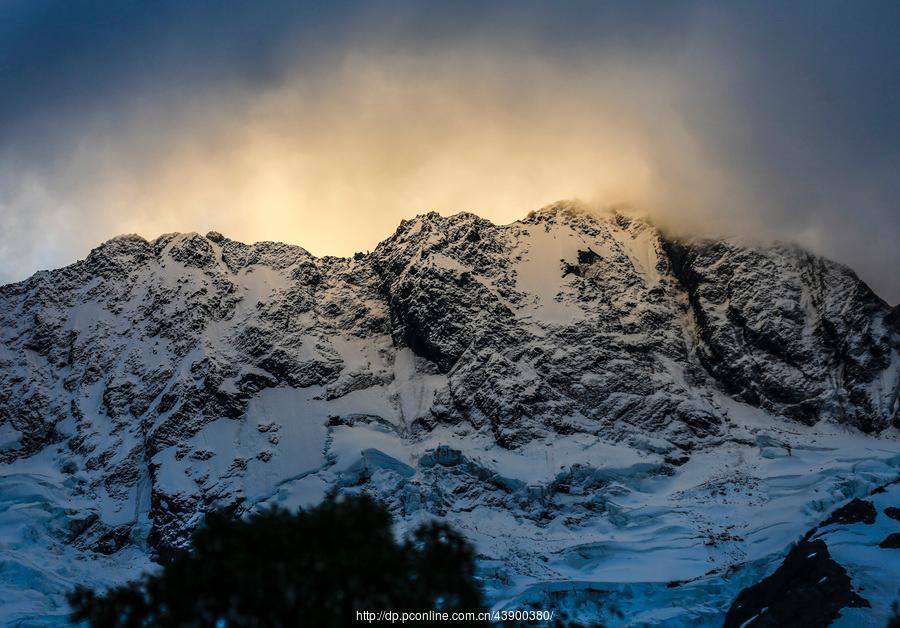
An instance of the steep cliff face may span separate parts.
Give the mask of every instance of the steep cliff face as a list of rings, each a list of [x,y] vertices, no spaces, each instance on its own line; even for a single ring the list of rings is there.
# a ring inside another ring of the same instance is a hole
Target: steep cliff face
[[[628,523],[620,503],[680,477],[708,483],[715,470],[695,475],[694,465],[738,446],[766,456],[795,437],[843,433],[861,444],[876,436],[887,460],[897,448],[900,317],[845,268],[791,247],[752,248],[729,242],[681,242],[668,239],[650,223],[621,214],[592,214],[571,203],[559,203],[502,227],[471,214],[424,215],[405,222],[372,252],[348,258],[315,258],[300,247],[273,243],[241,244],[217,234],[169,234],[152,241],[127,235],[105,242],[81,262],[0,288],[0,470],[20,487],[39,482],[41,511],[55,513],[37,533],[24,521],[10,524],[12,563],[41,550],[76,556],[138,564],[184,545],[188,532],[211,506],[227,506],[241,513],[273,503],[302,507],[331,492],[369,490],[387,498],[401,521],[429,515],[447,516],[472,533],[501,566],[488,580],[498,596],[527,582],[577,577],[576,571],[547,565],[547,555],[570,556],[586,529]],[[498,540],[511,528],[531,537],[531,543],[511,549]],[[39,602],[50,612],[64,613],[58,592]],[[533,532],[562,526],[560,538],[535,540]],[[714,559],[717,566],[745,559],[744,549]],[[69,581],[56,570],[48,591]],[[752,483],[749,461],[737,484]],[[487,512],[495,523],[471,528]]]
[[[898,422],[896,367],[898,328],[893,311],[848,269],[795,248],[779,246],[766,249],[744,249],[725,242],[691,244],[669,243],[668,248],[675,272],[688,294],[698,334],[697,355],[704,367],[726,391],[742,400],[780,415],[812,425],[825,418],[847,423],[867,432],[878,432]]]
[[[660,234],[648,225],[619,216],[602,221],[564,205],[545,210],[509,227],[498,227],[469,214],[444,219],[432,214],[405,225],[372,254],[391,308],[395,340],[435,363],[447,375],[450,406],[434,416],[436,420],[467,421],[478,429],[489,428],[499,446],[510,448],[555,434],[614,432],[628,425],[667,434],[686,449],[719,429],[715,410],[688,386],[684,379],[699,376],[688,358],[689,346],[684,327],[684,309],[664,255]]]

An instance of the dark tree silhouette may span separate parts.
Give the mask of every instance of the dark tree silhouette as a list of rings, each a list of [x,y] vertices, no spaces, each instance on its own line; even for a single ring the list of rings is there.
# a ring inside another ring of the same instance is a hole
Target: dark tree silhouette
[[[474,576],[474,553],[463,537],[444,523],[424,524],[402,543],[394,539],[389,511],[369,497],[361,496],[327,501],[312,510],[295,514],[278,508],[240,519],[225,513],[210,513],[194,535],[191,551],[176,556],[158,572],[100,594],[82,587],[69,594],[73,621],[87,621],[93,626],[329,626],[358,625],[356,611],[482,611],[481,593]]]

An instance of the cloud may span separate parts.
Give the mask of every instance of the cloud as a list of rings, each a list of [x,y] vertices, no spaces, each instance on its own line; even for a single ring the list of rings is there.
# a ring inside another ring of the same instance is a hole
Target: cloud
[[[898,97],[899,57],[882,14],[842,16],[840,7],[723,11],[714,5],[665,3],[654,13],[580,5],[562,9],[525,4],[426,9],[410,5],[341,5],[326,11],[280,2],[263,12],[233,1],[233,16],[203,5],[190,11],[163,2],[160,14],[138,7],[115,18],[91,2],[67,30],[70,43],[62,69],[48,59],[44,43],[29,42],[15,57],[32,56],[44,76],[29,74],[23,92],[0,107],[10,124],[0,128],[0,256],[5,280],[19,279],[41,266],[62,265],[115,234],[215,229],[237,239],[294,241],[319,254],[348,254],[373,247],[403,219],[424,211],[471,211],[506,223],[560,197],[636,205],[670,230],[690,234],[792,240],[854,267],[885,297],[896,302],[900,294],[897,205],[900,125],[888,108]],[[38,25],[60,21],[58,4],[20,21]],[[118,25],[93,41],[98,21]],[[836,55],[824,46],[833,42],[853,46]]]

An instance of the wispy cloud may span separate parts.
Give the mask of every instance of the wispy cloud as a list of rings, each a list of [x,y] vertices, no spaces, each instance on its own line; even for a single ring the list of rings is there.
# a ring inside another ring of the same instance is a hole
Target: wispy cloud
[[[544,203],[573,196],[604,203],[627,202],[641,207],[668,228],[687,233],[793,240],[853,266],[890,301],[899,298],[900,228],[900,122],[892,112],[900,95],[899,11],[889,3],[848,15],[841,4],[728,10],[699,3],[606,7],[594,5],[458,4],[429,9],[404,4],[315,6],[277,3],[262,9],[246,3],[159,4],[157,8],[110,9],[108,3],[43,3],[34,8],[8,4],[0,88],[13,95],[0,104],[0,262],[0,279],[20,279],[38,268],[67,263],[106,237],[132,230],[151,237],[165,231],[215,229],[242,240],[292,240],[319,254],[347,254],[372,247],[403,219],[421,211],[474,211],[500,223],[514,220]]]

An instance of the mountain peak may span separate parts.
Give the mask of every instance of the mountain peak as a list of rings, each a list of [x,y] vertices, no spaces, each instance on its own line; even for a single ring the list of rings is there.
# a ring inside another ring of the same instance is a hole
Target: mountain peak
[[[635,227],[656,229],[649,219],[632,206],[625,204],[616,204],[600,206],[594,206],[577,199],[571,199],[558,201],[528,213],[522,222],[541,222],[585,225],[605,222],[614,224],[616,228],[628,230]]]
[[[582,559],[625,528],[639,531],[620,543],[636,556],[645,556],[646,539],[662,533],[685,570],[674,577],[690,578],[755,560],[758,543],[726,525],[711,531],[710,522],[688,515],[715,500],[744,500],[746,518],[785,530],[784,546],[806,529],[802,504],[782,520],[783,503],[768,509],[752,475],[769,468],[783,489],[785,473],[842,481],[841,491],[874,472],[873,457],[897,461],[888,426],[900,424],[900,315],[869,294],[851,273],[780,247],[752,248],[723,243],[674,242],[625,210],[596,211],[577,201],[559,201],[505,226],[472,214],[425,214],[403,223],[373,251],[350,259],[313,257],[300,247],[270,242],[244,244],[213,233],[113,238],[80,262],[0,290],[0,459],[6,479],[34,476],[42,496],[33,516],[18,518],[55,605],[74,578],[107,587],[111,564],[124,573],[185,545],[192,529],[213,504],[243,513],[272,504],[293,508],[314,504],[328,494],[363,490],[385,499],[400,520],[443,515],[480,534],[482,555],[499,557],[504,574],[484,580],[493,594],[508,594],[510,581],[544,583],[574,576],[597,580],[596,561]],[[665,489],[666,525],[640,514],[648,492]],[[732,549],[700,556],[681,542],[686,532]],[[859,450],[834,454],[836,438],[852,439]],[[865,472],[848,483],[844,475],[865,457]],[[840,491],[823,484],[813,503]],[[860,432],[883,435],[876,443]]]
[[[527,214],[526,219],[534,217],[569,216],[573,216],[591,213],[593,210],[585,203],[578,199],[562,199],[532,211]]]

